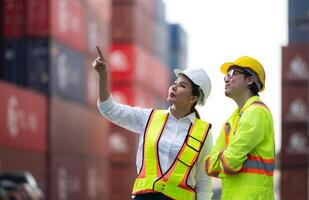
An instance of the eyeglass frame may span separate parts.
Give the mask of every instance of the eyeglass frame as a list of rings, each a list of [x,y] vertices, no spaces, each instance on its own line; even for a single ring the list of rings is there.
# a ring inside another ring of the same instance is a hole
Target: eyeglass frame
[[[228,71],[228,72],[224,77],[224,81],[230,80],[232,78],[236,75],[238,74],[242,74],[246,76],[252,76],[252,75],[245,71],[241,70],[238,70],[232,69]],[[237,72],[236,74],[234,73]]]

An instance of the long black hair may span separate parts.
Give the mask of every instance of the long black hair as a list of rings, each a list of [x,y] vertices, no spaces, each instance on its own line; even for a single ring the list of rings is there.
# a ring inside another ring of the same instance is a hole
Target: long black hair
[[[201,90],[199,86],[192,82],[190,78],[188,78],[191,83],[192,87],[192,94],[193,96],[197,96],[198,98],[199,100],[199,98],[201,94]],[[193,104],[193,105],[191,109],[192,112],[194,112],[197,118],[200,119],[200,116],[196,108],[195,108],[198,102],[198,100]]]

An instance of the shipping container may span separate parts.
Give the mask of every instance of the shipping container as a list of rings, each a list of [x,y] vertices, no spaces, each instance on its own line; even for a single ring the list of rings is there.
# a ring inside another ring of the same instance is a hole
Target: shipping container
[[[47,181],[46,176],[46,159],[45,154],[15,149],[9,148],[5,148],[1,146],[0,149],[0,173],[6,171],[27,171],[31,173],[35,179],[37,181],[38,185],[45,195]]]
[[[0,80],[0,110],[2,111],[0,117],[0,125],[1,129],[0,136],[0,145],[18,149],[36,152],[45,153],[47,149],[46,145],[47,133],[47,98],[30,90],[27,90],[5,82]]]
[[[54,0],[50,2],[50,11],[51,35],[57,40],[68,45],[69,46],[82,52],[86,52],[86,15],[83,3],[79,0]]]
[[[282,166],[308,166],[309,146],[308,125],[307,123],[296,123],[298,122],[291,123],[287,123],[283,122],[282,129],[282,142],[281,147],[282,145],[281,154],[281,162]]]
[[[100,19],[93,13],[88,9],[86,13],[87,15],[87,51],[91,53],[92,55],[96,55],[97,57],[98,53],[96,47],[97,46],[99,46],[102,50],[103,55],[107,55],[108,51],[107,51],[110,44],[109,42],[110,40],[109,35],[110,37],[109,28],[110,23],[106,20]]]
[[[113,44],[110,56],[110,62],[111,80],[114,82],[135,82],[143,85],[143,87],[150,91],[153,91],[154,95],[158,95],[161,97],[167,98],[166,97],[169,85],[170,73],[168,69],[152,55],[148,53],[138,46],[133,44]],[[155,73],[158,77],[154,77]]]
[[[186,33],[183,29],[179,24],[169,24],[170,40],[170,49],[172,50],[187,49],[187,35]]]
[[[50,151],[53,153],[59,153],[102,158],[106,158],[109,156],[108,141],[108,134],[110,133],[109,122],[95,110],[87,108],[76,103],[62,99],[51,97],[50,108]]]
[[[132,195],[132,191],[134,183],[134,181],[137,175],[136,167],[134,162],[133,162],[129,164],[117,163],[112,163],[111,166],[111,178],[109,182],[111,183],[111,194],[110,199],[113,200],[130,200]]]
[[[166,22],[162,21],[157,21],[155,24],[154,29],[155,33],[154,34],[154,51],[155,55],[159,61],[163,64],[167,66],[169,65],[169,38],[170,40],[169,33],[168,25]]]
[[[3,79],[14,83],[19,85],[26,86],[27,80],[27,64],[26,66],[27,60],[27,43],[25,40],[21,39],[5,39],[4,43],[3,58]]]
[[[288,3],[288,10],[289,18],[295,18],[304,17],[308,16],[309,6],[309,2],[306,0],[289,0]]]
[[[49,36],[50,26],[49,22],[50,23],[49,19],[50,15],[49,9],[50,11],[50,0],[28,0],[22,2],[26,2],[26,7],[27,7],[25,15],[23,20],[25,20],[27,29],[26,30],[26,34],[27,36],[38,37],[45,37]]]
[[[122,84],[112,83],[111,87],[112,95],[115,101],[119,102],[120,103],[129,105],[133,106],[137,106],[145,108],[154,108],[154,102],[152,93],[150,93],[147,89],[142,87],[137,84],[131,83]]]
[[[26,1],[20,0],[4,0],[0,2],[2,3],[1,8],[3,5],[3,11],[4,29],[4,36],[7,38],[19,38],[23,36],[24,36],[26,27],[25,15],[26,11]]]
[[[110,132],[108,142],[109,140],[110,157],[110,161],[118,163],[131,163],[131,162],[135,163],[136,159],[136,154],[138,146],[138,141],[140,136],[136,133],[134,133],[126,129],[125,129],[113,124],[111,127],[111,131]]]
[[[281,183],[280,194],[280,199],[283,200],[304,200],[309,199],[308,192],[308,164],[307,166],[301,167],[286,167],[282,168],[281,172],[280,185]]]
[[[161,0],[156,0],[154,1],[155,9],[154,7],[155,13],[155,20],[159,21],[160,22],[165,22],[166,24],[166,10],[165,3]]]
[[[42,92],[47,95],[49,92],[50,77],[49,60],[50,50],[49,52],[50,47],[49,42],[51,41],[47,38],[41,37],[38,37],[34,38],[28,38],[26,39],[27,47],[27,75],[26,86],[37,91]]]
[[[85,99],[85,68],[86,56],[62,44],[55,42],[53,42],[51,50],[51,55],[50,60],[51,66],[51,84],[50,93],[59,97],[77,101],[84,103]]]
[[[282,117],[283,121],[300,121],[307,122],[308,116],[308,93],[309,89],[307,85],[283,85],[282,92]]]
[[[95,13],[99,20],[100,21],[102,20],[108,22],[106,23],[110,23],[112,15],[111,13],[112,9],[112,0],[86,0],[86,2],[88,5],[91,11],[91,12]]]
[[[147,16],[148,13],[144,10],[137,4],[133,3],[117,3],[113,2],[112,25],[112,39],[113,43],[126,43],[131,42],[136,43],[144,48],[151,53],[155,52],[154,51],[154,18]]]
[[[306,82],[309,75],[309,44],[290,44],[287,46],[282,48],[282,80],[285,81],[291,80],[292,81],[297,81],[297,80],[305,82],[304,84],[308,85],[307,84]]]
[[[51,181],[51,191],[50,200],[69,200],[73,199],[80,200],[94,200],[109,199],[110,188],[110,184],[108,181],[110,176],[109,163],[107,160],[101,159],[96,159],[89,157],[85,157],[69,155],[57,154],[51,154],[51,169],[50,173]]]

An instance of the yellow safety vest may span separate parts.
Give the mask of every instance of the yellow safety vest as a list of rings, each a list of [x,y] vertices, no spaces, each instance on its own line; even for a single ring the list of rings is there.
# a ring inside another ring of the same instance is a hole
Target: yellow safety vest
[[[252,200],[274,200],[273,184],[274,162],[275,164],[274,153],[275,153],[274,132],[272,117],[270,111],[260,100],[258,96],[253,96],[248,100],[240,111],[236,110],[228,120],[222,130],[214,148],[206,158],[205,163],[205,168],[208,175],[216,177],[222,178],[222,200],[237,200],[241,199]]]
[[[163,174],[161,170],[158,155],[158,143],[168,118],[168,112],[165,110],[154,110],[151,114],[145,130],[143,154],[143,161],[141,169],[135,181],[132,194],[134,195],[139,194],[155,192],[161,193],[175,200],[195,200],[195,190],[187,185],[187,179],[190,172],[198,157],[211,125],[201,120],[196,118],[195,122],[191,126],[183,145],[172,165],[167,172]]]

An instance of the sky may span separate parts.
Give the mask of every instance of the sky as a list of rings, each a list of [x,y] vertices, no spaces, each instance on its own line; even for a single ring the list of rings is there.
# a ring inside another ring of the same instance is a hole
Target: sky
[[[220,67],[224,62],[233,61],[237,58],[244,55],[252,56],[260,61],[264,67],[266,74],[265,90],[260,95],[261,98],[271,110],[273,115],[276,138],[276,151],[280,150],[281,138],[281,47],[288,45],[287,11],[287,0],[217,0],[213,1],[207,0],[164,0],[166,7],[166,18],[168,22],[181,24],[188,36],[188,68],[193,67],[203,67],[209,75],[212,83],[212,88],[211,93],[204,107],[198,108],[202,118],[211,123],[214,142],[215,142],[219,134],[221,127],[225,121],[237,106],[235,102],[224,95],[224,83],[223,79],[224,75],[220,71]]]

